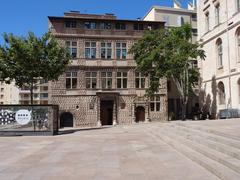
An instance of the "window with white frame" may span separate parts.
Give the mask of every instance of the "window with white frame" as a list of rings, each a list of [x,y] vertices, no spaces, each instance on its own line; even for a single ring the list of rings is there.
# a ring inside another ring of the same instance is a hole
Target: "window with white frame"
[[[104,59],[111,59],[112,57],[112,44],[110,43],[102,42],[101,45],[101,58]]]
[[[96,57],[96,42],[85,42],[85,58],[90,59],[95,59]]]
[[[102,85],[102,89],[112,89],[112,72],[101,72],[101,79]]]
[[[217,4],[215,7],[215,25],[219,25],[220,21],[220,4]]]
[[[237,57],[237,62],[240,62],[240,28],[238,28],[236,32],[236,43]]]
[[[75,71],[68,71],[70,72],[66,72],[66,89],[76,89],[77,87],[77,72]]]
[[[217,50],[217,54],[218,68],[221,68],[223,65],[223,53],[222,40],[220,39],[218,39],[216,43]]]
[[[205,28],[206,32],[208,32],[210,28],[209,27],[209,13],[208,11],[205,15]]]
[[[219,105],[221,105],[225,104],[225,88],[223,82],[219,82],[218,85],[218,93]]]
[[[154,112],[160,111],[160,95],[155,95],[151,97],[150,98],[150,110],[152,111],[156,111]]]
[[[240,10],[240,0],[236,0],[236,9],[238,13]]]
[[[127,50],[126,43],[123,43],[119,42],[117,43],[116,44],[116,55],[117,59],[126,59],[127,54]]]
[[[135,74],[135,87],[138,89],[145,88],[145,77],[143,73],[137,72]]]
[[[240,79],[239,77],[238,84],[238,96],[239,98],[238,97],[239,101],[239,105],[240,103]]]
[[[66,41],[66,45],[72,58],[77,58],[77,42],[75,41]]]
[[[117,88],[124,89],[122,88],[127,88],[127,72],[117,72]]]
[[[85,76],[86,82],[86,88],[89,89],[96,89],[97,83],[97,72],[86,72]]]

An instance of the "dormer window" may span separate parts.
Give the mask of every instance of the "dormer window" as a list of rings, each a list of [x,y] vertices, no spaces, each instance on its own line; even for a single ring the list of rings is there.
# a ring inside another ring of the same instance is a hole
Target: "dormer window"
[[[96,22],[85,22],[84,24],[86,29],[96,29]]]
[[[137,23],[135,24],[134,25],[134,30],[143,30],[144,28],[143,24],[139,24]]]
[[[75,21],[66,21],[65,23],[65,27],[68,28],[76,28],[77,26],[77,22]]]
[[[125,30],[126,28],[126,24],[124,23],[116,23],[115,26],[116,29],[119,30]]]

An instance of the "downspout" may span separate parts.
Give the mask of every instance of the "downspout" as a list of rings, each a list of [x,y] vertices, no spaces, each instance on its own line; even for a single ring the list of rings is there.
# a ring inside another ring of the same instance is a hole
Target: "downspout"
[[[227,44],[228,60],[228,76],[229,84],[228,82],[229,88],[229,99],[227,103],[227,109],[232,108],[232,95],[231,80],[231,64],[230,57],[229,38],[229,30],[228,26],[229,22],[228,9],[228,0],[226,0],[226,12],[227,22],[226,20],[227,26]]]

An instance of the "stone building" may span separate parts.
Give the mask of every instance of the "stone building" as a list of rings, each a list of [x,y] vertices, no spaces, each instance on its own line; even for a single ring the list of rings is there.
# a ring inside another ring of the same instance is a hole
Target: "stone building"
[[[220,110],[232,108],[240,108],[240,0],[204,0],[199,2],[198,7],[198,19],[199,41],[203,46],[206,53],[206,59],[203,61],[199,61],[199,65],[201,69],[202,85],[202,99],[201,97],[202,104],[206,112],[207,112],[214,118],[218,116]]]
[[[11,84],[7,84],[3,82],[0,82],[0,104],[18,104],[19,100],[18,94],[19,92],[19,90],[15,85],[13,81]]]
[[[135,20],[119,20],[112,14],[99,15],[87,14],[82,14],[73,10],[64,14],[64,17],[48,17],[49,21],[49,29],[58,40],[62,46],[67,46],[72,56],[71,63],[66,73],[61,76],[58,81],[50,83],[50,95],[49,99],[52,104],[58,104],[60,108],[60,124],[62,127],[75,126],[86,126],[90,127],[104,125],[127,124],[144,121],[165,121],[167,117],[166,109],[167,105],[166,86],[166,82],[162,79],[159,93],[149,99],[144,96],[146,88],[149,82],[149,78],[136,71],[136,65],[132,54],[127,53],[135,41],[141,38],[144,32],[153,29],[164,28],[164,22],[158,22]]]
[[[173,7],[169,7],[155,6],[151,7],[151,8],[144,17],[143,19],[147,21],[161,21],[165,22],[165,27],[168,28],[179,27],[183,25],[184,23],[188,23],[191,25],[192,29],[192,41],[194,44],[197,40],[197,13],[195,4],[196,4],[194,0],[193,3],[188,3],[188,9],[181,8],[181,4],[176,1],[174,1],[174,3]],[[180,94],[174,82],[170,79],[168,81],[168,112],[170,116],[169,117],[175,119],[179,119],[182,118],[181,112],[182,104],[181,106]],[[188,101],[187,112],[187,118],[191,118],[192,116],[192,109],[199,101],[198,94],[199,96],[199,88],[200,87],[196,86],[193,93],[191,92],[189,96],[190,96]],[[193,60],[191,65],[197,67],[197,60]]]

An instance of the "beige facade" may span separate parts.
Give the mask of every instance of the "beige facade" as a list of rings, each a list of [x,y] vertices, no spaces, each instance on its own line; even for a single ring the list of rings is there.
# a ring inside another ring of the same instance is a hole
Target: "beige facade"
[[[174,27],[179,27],[183,25],[185,23],[189,23],[192,27],[192,41],[195,42],[197,41],[197,13],[194,4],[189,3],[188,5],[188,9],[182,9],[179,4],[174,3],[174,7],[173,8],[169,7],[153,6],[145,16],[143,19],[147,21],[149,20],[152,21],[161,21],[165,22],[165,27],[169,28]],[[181,102],[179,93],[173,81],[169,80],[168,83],[168,113],[172,115],[174,119],[178,119],[181,118]],[[191,94],[189,100],[187,111],[187,115],[190,119],[192,115],[192,106],[193,108],[197,102],[198,104],[198,88],[196,88],[194,93]],[[193,65],[197,67],[197,61],[193,61]]]
[[[230,108],[240,108],[240,5],[238,0],[218,0],[214,1],[208,0],[199,1],[198,8],[198,23],[199,37],[198,39],[206,53],[206,59],[203,61],[199,61],[199,67],[201,68],[202,86],[202,99],[201,97],[202,104],[205,108],[212,116],[214,118],[218,116],[219,110]]]
[[[166,95],[166,82],[162,80],[160,91],[157,95],[150,99],[144,97],[145,91],[150,79],[141,74],[136,71],[136,64],[132,55],[127,52],[136,40],[140,38],[147,29],[163,28],[163,22],[148,22],[133,20],[118,20],[113,14],[99,15],[80,14],[79,12],[69,12],[63,17],[49,17],[49,27],[51,31],[63,46],[66,45],[69,49],[73,57],[71,64],[67,72],[60,77],[58,81],[50,83],[50,97],[51,103],[60,105],[61,117],[61,126],[95,126],[104,125],[127,124],[143,121],[165,121],[167,116],[166,111],[167,102]]]
[[[48,104],[48,92],[49,86],[48,88],[49,83],[44,80],[37,80],[35,84],[35,86],[33,92],[33,103],[36,104]],[[19,89],[19,104],[31,104],[31,96],[29,88],[23,86],[23,87]]]
[[[13,84],[15,83],[7,84],[3,82],[0,82],[0,104],[18,104],[19,100],[19,95],[18,97],[19,93],[18,95],[19,91],[18,88]]]

